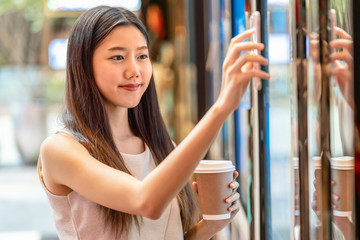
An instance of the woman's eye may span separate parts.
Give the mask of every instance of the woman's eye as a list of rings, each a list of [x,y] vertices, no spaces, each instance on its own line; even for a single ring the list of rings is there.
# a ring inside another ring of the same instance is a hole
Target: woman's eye
[[[140,59],[145,59],[149,57],[145,54],[139,56]]]
[[[123,60],[124,59],[123,56],[120,55],[112,57],[113,60]]]

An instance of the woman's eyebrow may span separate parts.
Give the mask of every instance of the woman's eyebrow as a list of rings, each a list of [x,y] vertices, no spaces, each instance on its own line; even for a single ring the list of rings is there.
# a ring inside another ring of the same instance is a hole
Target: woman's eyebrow
[[[127,49],[127,48],[119,46],[115,46],[110,48],[109,47],[108,51],[126,51]],[[148,47],[146,46],[141,46],[135,49],[138,50],[142,50],[146,49],[147,51]]]

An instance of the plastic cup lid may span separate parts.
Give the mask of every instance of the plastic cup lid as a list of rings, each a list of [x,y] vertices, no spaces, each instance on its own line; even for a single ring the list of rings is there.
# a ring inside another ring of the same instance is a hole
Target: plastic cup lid
[[[235,168],[231,161],[225,160],[201,160],[194,172],[197,173],[215,173],[224,172],[233,171],[236,169]]]
[[[314,168],[316,169],[320,169],[321,167],[321,157],[319,156],[314,156],[312,157]]]
[[[342,156],[340,157],[335,157],[331,158],[331,166],[332,168],[341,169],[345,169],[343,170],[349,169],[353,169],[354,167],[354,157],[350,156]]]

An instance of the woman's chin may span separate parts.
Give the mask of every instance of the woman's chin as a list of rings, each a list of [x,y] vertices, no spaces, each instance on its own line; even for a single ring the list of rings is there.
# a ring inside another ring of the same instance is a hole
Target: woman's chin
[[[138,102],[131,102],[124,104],[125,106],[123,107],[130,108],[134,108],[138,106],[140,101],[136,101]]]

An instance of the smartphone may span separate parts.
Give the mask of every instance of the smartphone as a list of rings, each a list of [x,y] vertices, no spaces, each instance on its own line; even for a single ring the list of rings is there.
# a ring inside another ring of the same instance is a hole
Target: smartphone
[[[330,31],[330,42],[336,39],[336,33],[335,28],[337,24],[336,17],[336,10],[334,9],[330,9],[329,12]]]
[[[253,12],[250,18],[250,21],[251,27],[255,29],[255,32],[253,36],[253,42],[258,43],[262,42],[261,41],[260,28],[260,14],[258,11],[254,11],[256,12]],[[253,83],[256,89],[259,90],[261,89],[261,79],[257,78],[253,78]],[[254,67],[252,67],[256,70],[260,70],[260,64],[258,63],[254,63]],[[258,56],[259,52],[258,50],[254,50],[253,54]]]
[[[334,9],[330,9],[328,15],[330,28],[329,33],[329,43],[335,40],[336,40],[336,33],[335,28],[337,24],[336,17],[336,10]],[[333,68],[337,67],[335,66],[341,64],[342,63],[337,60],[331,64],[332,69]],[[332,80],[333,84],[337,85],[337,79],[334,75],[332,78]],[[330,49],[330,54],[331,54],[337,51],[335,48],[329,47]]]

